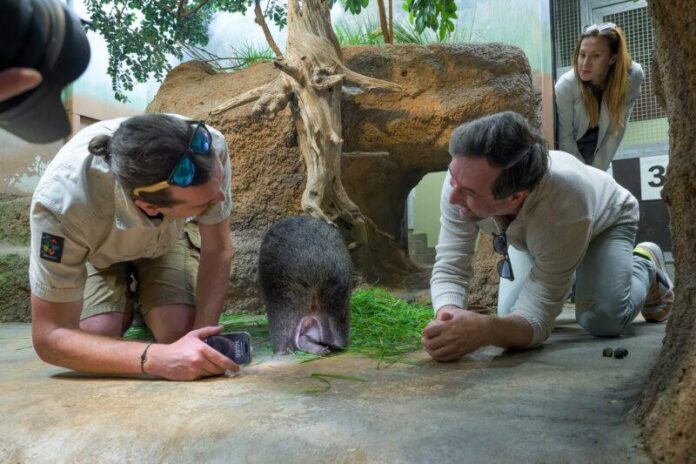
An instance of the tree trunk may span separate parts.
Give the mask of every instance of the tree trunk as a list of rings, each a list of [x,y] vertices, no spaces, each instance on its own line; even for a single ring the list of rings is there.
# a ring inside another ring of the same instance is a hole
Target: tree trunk
[[[303,210],[313,216],[332,222],[338,218],[352,224],[363,219],[359,208],[349,199],[342,186],[340,175],[340,157],[342,152],[341,91],[345,75],[341,73],[342,54],[330,23],[328,3],[317,0],[303,1],[301,8],[296,0],[290,0],[288,7],[288,33],[287,60],[278,66],[284,73],[283,78],[295,97],[290,104],[295,117],[299,148],[303,155],[307,170],[307,183],[302,199]]]
[[[675,263],[675,303],[668,324],[662,352],[653,370],[641,404],[639,413],[644,422],[644,436],[649,454],[658,462],[694,462],[696,454],[696,313],[696,221],[696,157],[696,124],[693,117],[696,112],[696,61],[692,52],[696,47],[696,13],[691,0],[651,0],[648,5],[654,23],[656,71],[659,75],[656,91],[668,114],[670,137],[670,159],[667,182],[662,194],[671,211],[672,240]]]
[[[389,44],[393,44],[393,35],[389,25],[390,17],[388,21],[384,0],[377,0],[378,4],[378,11],[379,15],[380,25],[385,43]],[[391,8],[391,0],[388,0],[390,6]]]

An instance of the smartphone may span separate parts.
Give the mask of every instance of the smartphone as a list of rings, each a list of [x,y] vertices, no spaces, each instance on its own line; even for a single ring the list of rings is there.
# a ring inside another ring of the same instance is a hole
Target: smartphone
[[[245,332],[232,332],[218,335],[214,335],[206,338],[205,341],[208,345],[234,361],[238,365],[251,363],[251,352],[252,348],[249,333]]]

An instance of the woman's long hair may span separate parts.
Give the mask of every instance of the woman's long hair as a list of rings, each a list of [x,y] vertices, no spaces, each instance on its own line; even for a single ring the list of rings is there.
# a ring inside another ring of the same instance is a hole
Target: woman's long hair
[[[584,39],[591,37],[601,37],[607,41],[611,53],[616,55],[616,61],[610,68],[606,78],[602,97],[606,101],[609,112],[609,117],[615,135],[624,125],[624,111],[629,83],[629,70],[632,60],[628,51],[625,37],[620,27],[616,26],[602,30],[596,27],[590,28],[582,34],[577,42],[573,56],[573,63],[574,71],[581,93],[582,100],[589,117],[589,127],[597,126],[599,119],[600,108],[589,82],[583,82],[580,77],[578,67],[578,60],[581,44]]]

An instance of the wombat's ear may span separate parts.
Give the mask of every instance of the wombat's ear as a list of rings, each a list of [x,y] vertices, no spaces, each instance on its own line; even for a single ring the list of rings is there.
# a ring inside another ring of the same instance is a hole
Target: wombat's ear
[[[295,345],[298,350],[322,356],[330,353],[330,348],[325,337],[326,331],[324,331],[319,319],[312,316],[306,316],[300,320],[296,328]]]

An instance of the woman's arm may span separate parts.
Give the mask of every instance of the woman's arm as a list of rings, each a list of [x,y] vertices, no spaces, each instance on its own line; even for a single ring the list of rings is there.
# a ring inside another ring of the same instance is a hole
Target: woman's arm
[[[558,127],[559,149],[573,155],[579,159],[584,161],[579,152],[576,139],[577,128],[574,127],[574,107],[576,84],[574,79],[569,79],[565,73],[557,82],[555,88],[555,98],[558,121]]]

